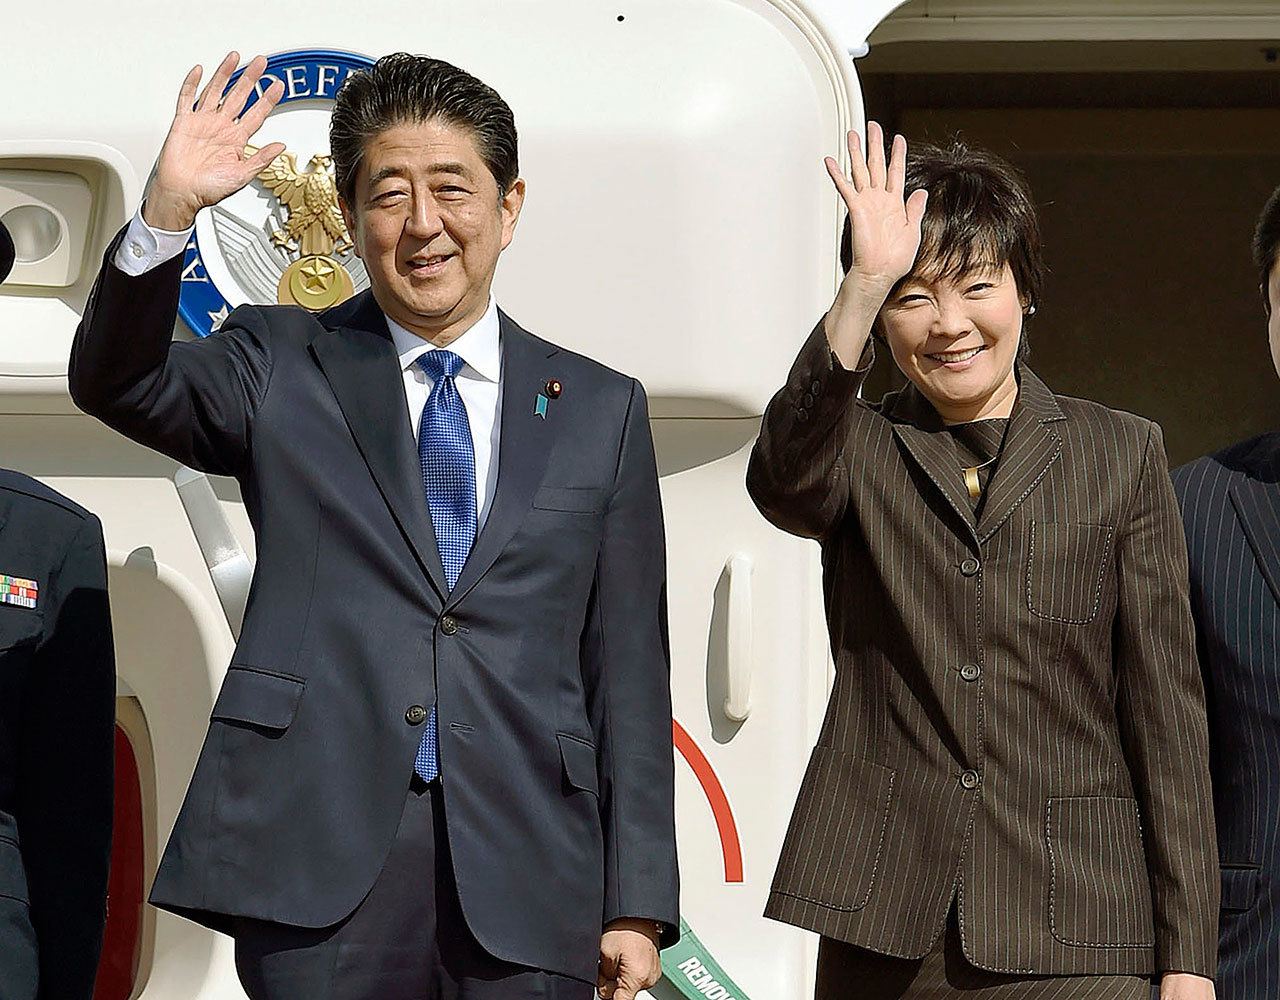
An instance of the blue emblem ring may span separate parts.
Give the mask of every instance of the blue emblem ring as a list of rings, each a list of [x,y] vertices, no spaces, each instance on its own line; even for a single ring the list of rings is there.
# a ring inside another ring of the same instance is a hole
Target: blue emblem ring
[[[371,67],[375,62],[372,58],[359,54],[334,50],[304,49],[280,53],[269,57],[265,74],[247,103],[250,108],[274,80],[278,80],[286,87],[279,106],[300,100],[324,100],[332,102],[342,84],[351,73]],[[198,337],[208,337],[231,310],[230,304],[211,280],[205,267],[197,236],[194,230],[184,252],[179,309],[179,315],[188,328]],[[244,71],[242,67],[229,79],[228,88],[236,82]]]

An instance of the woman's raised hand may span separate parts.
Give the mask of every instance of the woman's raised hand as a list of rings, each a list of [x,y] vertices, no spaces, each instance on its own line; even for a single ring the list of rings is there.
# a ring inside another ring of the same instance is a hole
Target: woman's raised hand
[[[907,147],[904,137],[895,137],[890,158],[886,165],[883,130],[877,122],[868,122],[866,155],[857,132],[849,131],[847,140],[853,175],[847,179],[834,158],[826,157],[825,166],[848,210],[851,225],[852,265],[824,322],[829,343],[847,369],[856,367],[877,315],[893,286],[912,269],[921,243],[921,229],[928,193],[921,189],[904,198]]]
[[[846,205],[851,223],[853,260],[849,276],[868,289],[883,289],[886,295],[896,282],[910,272],[919,249],[927,192],[919,190],[904,198],[907,146],[903,136],[895,136],[888,165],[885,160],[883,129],[872,120],[867,127],[867,151],[864,155],[858,132],[850,131],[847,136],[852,178],[846,178],[834,158],[825,158],[826,168]]]
[[[244,108],[268,65],[264,56],[255,57],[229,92],[222,94],[239,61],[239,54],[231,51],[221,63],[197,99],[196,94],[203,71],[198,64],[187,75],[180,88],[174,120],[162,148],[147,195],[143,216],[148,224],[160,229],[182,231],[194,224],[196,213],[241,189],[285,149],[283,143],[272,143],[248,156],[245,147],[283,95],[283,85],[275,80],[250,109]]]

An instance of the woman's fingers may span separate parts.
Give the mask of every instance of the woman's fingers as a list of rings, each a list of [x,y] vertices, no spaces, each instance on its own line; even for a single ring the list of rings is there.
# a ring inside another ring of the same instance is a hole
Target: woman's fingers
[[[196,110],[203,110],[210,102],[212,95],[212,105],[215,110],[219,105],[223,91],[239,60],[239,54],[233,50],[221,62],[201,94],[196,105]]]
[[[862,151],[861,138],[855,130],[850,130],[847,137],[848,149],[850,158],[852,182],[855,190],[859,192],[870,186],[870,181],[866,163],[866,159]]]
[[[907,200],[905,208],[908,224],[918,231],[921,227],[927,203],[928,191],[922,188],[913,192]]]
[[[883,130],[878,122],[870,121],[867,125],[867,152],[866,163],[871,186],[883,189],[886,185],[886,168]]]
[[[191,113],[195,101],[195,96],[202,74],[202,66],[198,64],[187,73],[180,87],[175,112],[177,116]]]
[[[900,135],[895,135],[889,162],[886,189],[891,192],[903,192],[905,188],[905,179],[907,146],[905,138]]]
[[[824,164],[828,173],[836,187],[838,192],[848,208],[851,204],[852,199],[856,197],[856,192],[853,186],[845,176],[837,161],[832,157],[825,157]]]

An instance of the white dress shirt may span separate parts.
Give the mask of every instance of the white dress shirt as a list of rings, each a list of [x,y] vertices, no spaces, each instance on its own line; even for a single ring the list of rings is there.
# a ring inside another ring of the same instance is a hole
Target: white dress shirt
[[[455,381],[467,413],[474,448],[478,530],[484,526],[497,484],[501,414],[501,353],[499,316],[493,297],[481,319],[447,346],[465,362]],[[140,210],[134,216],[112,262],[128,275],[138,276],[182,253],[194,230],[175,232],[155,229],[144,221]],[[409,418],[416,441],[422,412],[434,382],[415,362],[422,354],[438,348],[384,316],[400,362]]]

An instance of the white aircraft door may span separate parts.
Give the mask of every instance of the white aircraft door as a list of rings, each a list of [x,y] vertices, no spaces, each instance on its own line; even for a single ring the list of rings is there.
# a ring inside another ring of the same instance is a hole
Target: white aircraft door
[[[156,0],[121,6],[71,0],[23,8],[22,36],[58,44],[23,46],[0,69],[0,82],[14,98],[0,112],[0,188],[36,171],[79,176],[91,194],[89,210],[61,212],[64,235],[85,251],[78,273],[0,289],[0,441],[5,463],[39,476],[102,515],[110,549],[122,686],[141,775],[148,879],[172,825],[233,640],[224,572],[237,558],[195,530],[172,463],[137,448],[74,411],[64,389],[67,350],[103,249],[134,209],[171,114],[176,85],[193,62],[209,64],[230,48],[268,53],[291,92],[261,132],[264,141],[283,136],[301,164],[324,147],[325,113],[340,77],[327,68],[405,48],[456,61],[499,89],[515,109],[529,194],[517,237],[499,267],[496,295],[505,308],[531,330],[641,378],[649,393],[667,524],[678,817],[686,940],[669,954],[659,997],[797,998],[812,995],[813,938],[760,916],[791,807],[824,706],[830,677],[815,545],[774,531],[755,511],[743,489],[746,459],[764,407],[837,287],[837,242],[844,214],[821,164],[864,115],[846,46],[793,0],[481,0],[460,6],[435,0],[382,0],[358,19],[341,0],[313,0],[304,23],[251,0],[227,0],[211,18]],[[165,1000],[240,996],[226,942],[186,921],[147,910],[142,922],[134,995]],[[214,225],[202,223],[187,259],[182,337],[211,333],[223,308],[249,299]],[[233,482],[214,483],[235,535],[251,557],[253,541]],[[256,192],[228,207],[259,227],[273,209],[268,194]]]

